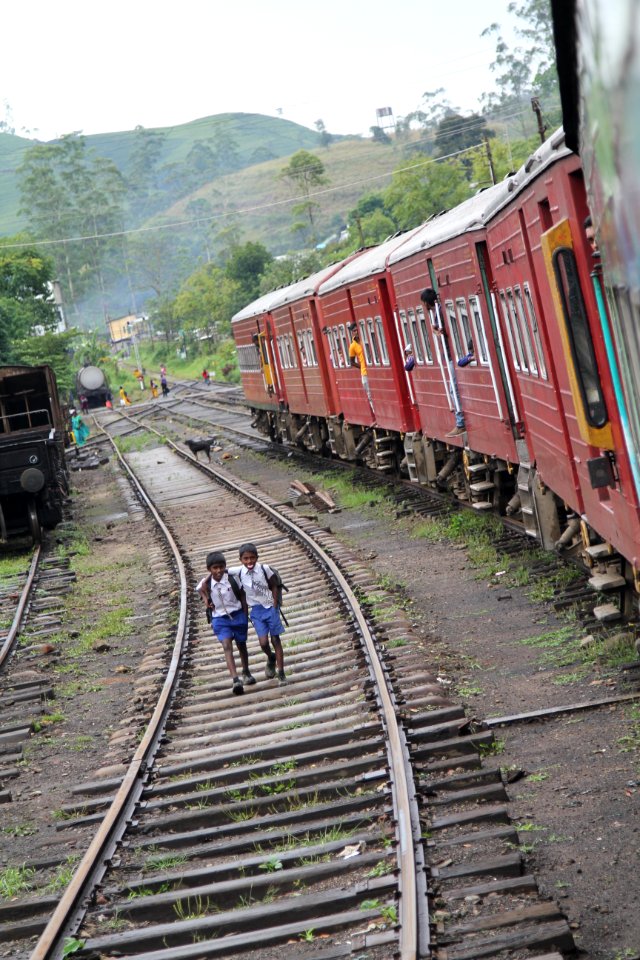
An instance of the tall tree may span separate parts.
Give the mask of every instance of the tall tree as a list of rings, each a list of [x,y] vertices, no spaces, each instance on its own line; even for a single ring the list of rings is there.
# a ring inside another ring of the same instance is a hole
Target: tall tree
[[[468,198],[471,192],[462,167],[457,161],[428,162],[413,169],[402,169],[394,173],[391,184],[384,192],[385,206],[400,229],[409,229],[418,225],[429,217],[445,209],[449,209]]]
[[[238,284],[240,300],[238,306],[248,303],[258,296],[261,275],[273,259],[271,253],[260,243],[249,242],[234,248],[225,268],[225,275]]]
[[[0,363],[8,363],[16,358],[16,343],[34,336],[36,333],[51,329],[57,324],[58,318],[51,295],[51,282],[53,275],[52,261],[37,249],[27,245],[18,249],[0,246]],[[9,238],[11,245],[21,241],[19,237]]]
[[[318,157],[306,150],[299,150],[291,158],[288,164],[280,171],[279,178],[288,182],[293,191],[299,194],[301,199],[293,208],[294,215],[307,218],[312,237],[315,236],[315,227],[314,214],[320,205],[310,199],[313,188],[325,185],[330,182],[325,173],[324,165]]]
[[[226,275],[225,271],[212,264],[207,264],[190,276],[182,285],[175,300],[174,311],[182,329],[188,334],[207,335],[214,346],[223,338],[230,335],[230,320],[242,296],[240,284]]]
[[[57,143],[37,145],[27,150],[18,171],[22,210],[28,219],[31,233],[37,238],[52,241],[51,250],[58,276],[65,290],[65,301],[77,314],[79,299],[90,290],[96,281],[100,286],[107,258],[120,246],[114,239],[99,240],[98,235],[117,232],[123,223],[124,183],[115,165],[87,148],[85,137],[75,133],[63,136]]]
[[[157,130],[147,129],[139,125],[135,128],[133,145],[129,158],[128,183],[133,196],[131,205],[134,215],[138,218],[146,218],[159,208],[160,195],[161,163],[166,141],[166,133]]]
[[[557,75],[555,69],[555,53],[551,12],[549,0],[511,0],[506,10],[518,18],[514,33],[524,42],[524,46],[510,47],[502,35],[500,26],[495,22],[482,31],[482,36],[496,36],[496,58],[490,67],[496,75],[497,94],[482,95],[481,99],[487,111],[498,106],[519,105],[521,110],[533,93],[543,92],[555,102],[558,98]],[[521,129],[524,136],[531,130],[528,111],[522,109]]]

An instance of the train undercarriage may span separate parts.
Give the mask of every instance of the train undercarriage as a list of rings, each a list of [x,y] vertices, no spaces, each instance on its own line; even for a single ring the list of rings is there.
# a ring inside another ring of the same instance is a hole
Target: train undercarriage
[[[578,516],[544,484],[530,458],[524,441],[517,441],[520,463],[516,464],[427,437],[420,433],[405,433],[351,424],[340,415],[327,418],[294,414],[286,411],[254,410],[254,426],[272,440],[297,446],[317,454],[363,465],[378,473],[405,479],[424,487],[447,493],[457,501],[479,512],[486,512],[519,523],[526,534],[541,545],[583,565],[591,574],[589,583],[601,597],[594,611],[596,618],[604,621],[637,618],[640,607],[640,573],[590,526],[586,518]]]

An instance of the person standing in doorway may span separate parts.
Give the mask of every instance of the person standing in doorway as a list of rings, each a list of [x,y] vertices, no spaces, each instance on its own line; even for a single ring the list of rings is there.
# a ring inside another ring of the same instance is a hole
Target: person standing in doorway
[[[429,314],[433,332],[439,338],[443,351],[448,373],[448,388],[455,414],[455,428],[446,434],[445,438],[453,438],[461,436],[466,432],[464,415],[462,409],[453,360],[452,361],[448,338],[440,310],[438,296],[433,288],[427,288],[421,292],[420,298]]]
[[[354,323],[349,326],[352,340],[349,349],[349,357],[351,365],[360,369],[362,385],[368,400],[374,420],[375,427],[375,413],[373,405],[367,370],[364,350],[360,341],[360,336],[357,325]]]

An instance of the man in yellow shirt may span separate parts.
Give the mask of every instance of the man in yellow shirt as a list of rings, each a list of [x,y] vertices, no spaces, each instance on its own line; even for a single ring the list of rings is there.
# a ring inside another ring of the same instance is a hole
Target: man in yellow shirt
[[[349,348],[349,357],[352,366],[359,366],[363,388],[367,396],[372,411],[375,417],[368,377],[364,350],[360,342],[360,337],[357,326],[354,324],[351,328],[351,333],[352,341]]]

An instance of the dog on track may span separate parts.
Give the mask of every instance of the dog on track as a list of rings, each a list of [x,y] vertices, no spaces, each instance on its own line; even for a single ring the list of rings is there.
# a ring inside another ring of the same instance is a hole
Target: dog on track
[[[210,451],[212,446],[216,443],[216,437],[211,438],[198,438],[186,439],[185,443],[189,448],[193,455],[198,459],[198,452],[203,451],[206,453],[209,461],[211,461]]]

